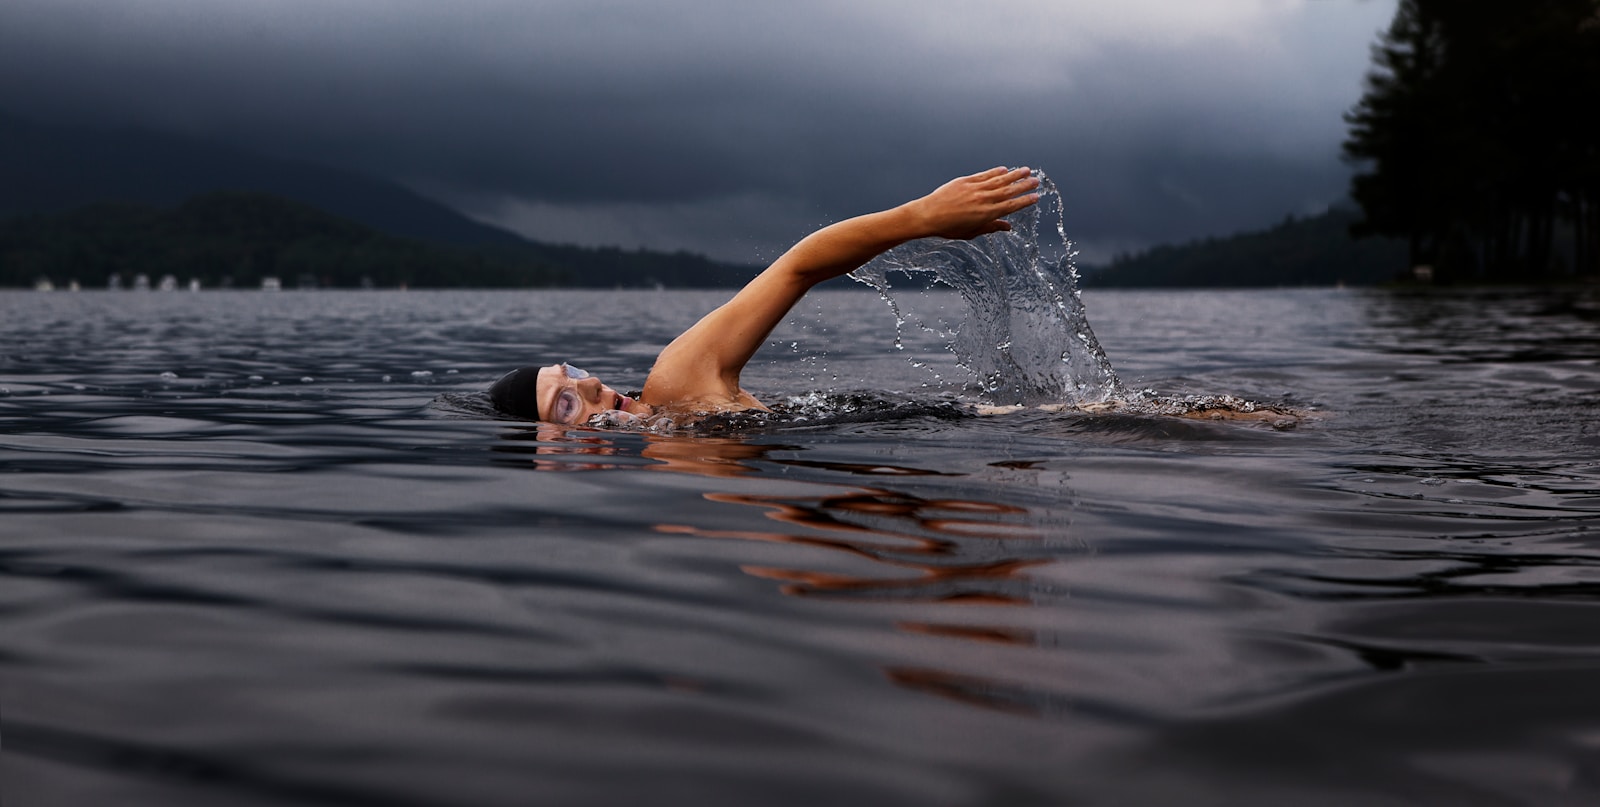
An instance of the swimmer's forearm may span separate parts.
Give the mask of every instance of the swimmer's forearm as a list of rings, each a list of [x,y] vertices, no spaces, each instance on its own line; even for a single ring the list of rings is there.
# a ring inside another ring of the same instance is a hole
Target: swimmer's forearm
[[[1011,229],[1004,217],[1037,202],[1039,181],[1027,167],[1008,170],[1002,167],[950,181],[928,195],[888,210],[852,218],[824,228],[806,237],[768,269],[792,274],[808,287],[854,270],[881,253],[913,239],[936,236],[962,240]]]

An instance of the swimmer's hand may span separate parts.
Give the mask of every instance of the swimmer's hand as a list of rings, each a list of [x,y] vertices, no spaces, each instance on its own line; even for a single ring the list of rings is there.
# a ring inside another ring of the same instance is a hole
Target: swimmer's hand
[[[1003,218],[1038,202],[1039,194],[1033,191],[1041,184],[1028,167],[1012,169],[998,167],[976,174],[952,180],[926,196],[905,204],[902,209],[918,222],[914,229],[925,234],[954,239],[968,240],[985,234],[1011,230],[1010,224]]]

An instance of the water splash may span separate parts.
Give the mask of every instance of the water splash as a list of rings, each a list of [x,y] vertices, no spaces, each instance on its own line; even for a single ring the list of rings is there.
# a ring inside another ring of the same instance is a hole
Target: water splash
[[[1121,397],[1124,389],[1090,327],[1080,295],[1072,242],[1067,238],[1060,192],[1043,171],[1033,172],[1040,181],[1040,203],[1008,217],[1012,230],[965,241],[934,238],[917,240],[895,248],[852,273],[852,277],[877,289],[896,315],[896,347],[901,348],[901,332],[907,323],[942,336],[962,367],[972,373],[985,398],[995,403],[1032,405],[1044,403],[1090,404]],[[899,272],[953,287],[966,302],[965,318],[953,328],[911,315],[891,290],[889,274]],[[1041,248],[1040,221],[1054,221],[1059,255],[1047,255]]]

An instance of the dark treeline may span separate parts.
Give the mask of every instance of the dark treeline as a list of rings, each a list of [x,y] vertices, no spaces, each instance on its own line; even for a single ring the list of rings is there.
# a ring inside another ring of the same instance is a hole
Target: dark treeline
[[[1299,218],[1290,216],[1271,228],[1220,238],[1209,238],[1177,246],[1161,246],[1133,255],[1119,255],[1105,268],[1083,267],[1083,283],[1090,287],[1255,287],[1373,285],[1393,281],[1404,261],[1405,245],[1398,241],[1380,238],[1352,240],[1349,230],[1360,214],[1346,207],[1337,207],[1319,215]]]
[[[74,280],[85,286],[103,286],[114,273],[126,284],[142,273],[152,281],[170,274],[181,284],[197,278],[205,287],[257,288],[264,277],[277,277],[284,286],[345,287],[525,287],[558,285],[581,286],[709,286],[734,284],[750,277],[750,268],[725,265],[689,253],[662,253],[523,243],[476,245],[439,244],[391,235],[297,202],[266,194],[228,191],[202,194],[172,208],[142,204],[96,204],[58,213],[31,213],[0,219],[0,287],[26,287],[44,279],[60,287]]]
[[[0,221],[0,286],[24,286],[45,278],[60,286],[71,280],[100,287],[114,273],[128,282],[141,273],[153,279],[170,274],[183,283],[196,278],[207,286],[258,287],[263,277],[277,277],[284,284],[336,287],[383,286],[546,286],[566,279],[556,267],[537,261],[496,256],[463,247],[442,246],[388,235],[305,205],[264,194],[237,192],[203,194],[171,209],[132,204],[99,204],[55,214],[25,214]]]
[[[1431,265],[1438,281],[1539,282],[1573,274],[1600,275],[1600,128],[1593,123],[1600,100],[1600,0],[1401,0],[1394,22],[1376,47],[1365,96],[1346,118],[1351,127],[1343,153],[1365,171],[1354,178],[1351,193],[1365,215],[1353,234],[1390,236],[1407,241],[1412,266]]]

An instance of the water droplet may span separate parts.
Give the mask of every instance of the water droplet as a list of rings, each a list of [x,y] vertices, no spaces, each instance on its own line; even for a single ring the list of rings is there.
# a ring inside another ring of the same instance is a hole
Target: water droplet
[[[312,383],[315,379],[311,376],[304,376],[299,380],[303,383]]]
[[[895,248],[850,275],[876,290],[895,314],[897,349],[905,350],[900,334],[907,323],[940,339],[985,391],[1032,402],[1098,401],[1123,394],[1118,379],[1090,329],[1075,283],[1074,248],[1065,235],[1064,217],[1057,188],[1040,171],[1041,203],[1011,216],[1012,230],[969,241],[923,239]],[[1062,237],[1060,254],[1042,256],[1038,237],[1042,220],[1054,219],[1056,233]],[[929,293],[947,288],[958,293],[965,309],[944,310],[946,296]],[[909,278],[917,289],[911,295],[891,292],[889,278]],[[924,317],[901,302],[939,301],[931,316]]]
[[[248,380],[253,381],[261,381],[265,379],[262,376],[258,375],[252,375],[248,377]]]
[[[162,379],[169,380],[177,379],[178,375],[173,372],[167,371],[168,372],[163,372],[158,376]]]
[[[431,371],[421,370],[411,372],[411,376],[414,378],[430,378],[433,374]]]
[[[382,382],[386,383],[391,382],[392,376],[387,374],[382,376]]]

